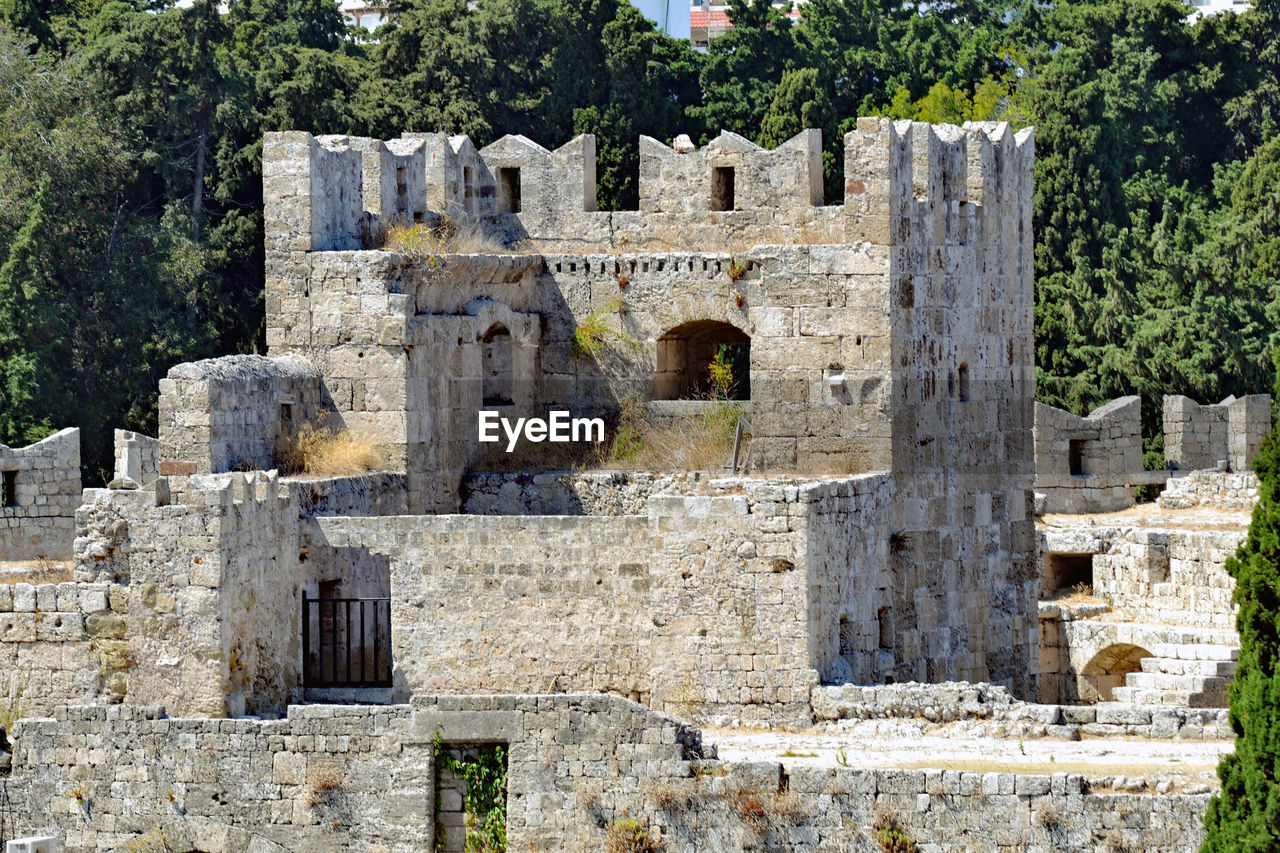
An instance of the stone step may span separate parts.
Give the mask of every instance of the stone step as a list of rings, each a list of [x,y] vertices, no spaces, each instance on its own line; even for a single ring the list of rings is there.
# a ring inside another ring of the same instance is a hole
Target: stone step
[[[1170,707],[1209,708],[1221,708],[1227,705],[1226,689],[1201,693],[1187,693],[1157,689],[1118,686],[1112,692],[1112,701],[1140,705],[1160,705]]]
[[[1239,663],[1235,660],[1188,660],[1150,657],[1141,659],[1142,673],[1162,673],[1174,675],[1198,675],[1231,677],[1236,670]]]
[[[1114,688],[1112,696],[1113,701],[1185,707],[1222,707],[1226,705],[1227,690],[1235,664],[1234,660],[1219,658],[1145,658],[1141,660],[1142,671],[1126,674],[1124,685]]]
[[[1239,655],[1239,646],[1215,643],[1171,643],[1169,644],[1155,644],[1150,650],[1155,657],[1179,660],[1237,660]]]
[[[1191,675],[1175,675],[1164,673],[1135,672],[1126,675],[1124,687],[1155,689],[1175,692],[1200,693],[1209,690],[1224,689],[1229,679],[1219,676]]]

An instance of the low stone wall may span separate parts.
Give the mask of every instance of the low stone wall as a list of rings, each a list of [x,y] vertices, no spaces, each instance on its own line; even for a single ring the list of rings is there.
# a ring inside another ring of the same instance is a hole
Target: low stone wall
[[[1165,489],[1158,498],[1158,503],[1164,508],[1190,508],[1194,507],[1236,509],[1251,509],[1257,503],[1259,482],[1256,474],[1251,471],[1235,473],[1205,470],[1195,471],[1183,477],[1170,478]]]
[[[68,428],[27,447],[13,448],[0,444],[0,561],[20,561],[40,559],[70,560],[75,526],[74,519],[81,492],[80,461],[80,433],[78,428]]]
[[[1106,512],[1125,508],[1134,504],[1134,485],[1144,482],[1140,397],[1131,396],[1114,399],[1083,417],[1037,402],[1034,407],[1035,491],[1045,497],[1044,511],[1052,513]]]
[[[930,724],[926,729],[930,736],[949,734],[948,723],[984,723],[960,727],[954,733],[961,736],[1042,737],[1076,740],[1082,737],[1133,737],[1199,740],[1233,740],[1226,709],[1188,708],[1163,708],[1112,703],[1090,705],[1036,704],[1016,700],[1002,687],[981,683],[952,682],[940,684],[913,683],[875,686],[845,685],[816,687],[812,694],[813,715],[817,721],[857,721],[891,719],[923,720]]]
[[[434,848],[435,768],[432,744],[504,743],[509,746],[506,825],[509,850],[598,852],[610,836],[638,829],[665,852],[769,848],[787,853],[825,849],[878,850],[875,827],[891,820],[922,850],[1196,851],[1208,795],[1131,793],[1138,786],[1066,773],[1039,775],[957,770],[878,770],[790,767],[774,762],[721,763],[706,755],[698,731],[619,697],[558,695],[416,698],[410,706],[295,706],[279,721],[165,719],[156,708],[75,709],[51,719],[24,720],[15,727],[12,775],[6,782],[20,834],[54,834],[64,839],[69,852],[119,849],[162,839],[173,849],[196,848],[214,853],[352,849],[415,851]]]
[[[479,515],[643,515],[647,513],[649,497],[659,494],[694,494],[706,491],[714,481],[704,472],[657,474],[646,472],[591,471],[587,472],[519,473],[473,473],[463,479],[463,513]]]
[[[389,557],[393,631],[392,648],[399,697],[427,691],[470,693],[491,691],[608,690],[684,715],[722,715],[808,722],[810,689],[821,677],[874,669],[882,634],[875,626],[879,600],[888,599],[886,530],[893,485],[885,475],[791,484],[746,479],[717,481],[719,490],[709,495],[650,497],[645,515],[491,517],[475,515],[409,516],[381,518],[320,518],[303,528],[308,561],[336,566],[362,552]],[[909,648],[887,627],[882,640],[891,650]],[[856,626],[876,635],[870,649],[862,647]],[[927,669],[924,661],[901,660],[900,666]]]
[[[1202,405],[1184,396],[1167,394],[1163,399],[1164,454],[1170,468],[1185,471],[1216,469],[1222,464],[1231,471],[1244,472],[1249,470],[1262,442],[1271,430],[1271,400],[1269,395],[1230,396],[1219,403]]]
[[[316,478],[300,477],[283,478],[281,482],[290,488],[301,515],[314,517],[351,515],[362,516],[403,515],[407,510],[406,475],[392,472],[373,472],[361,475]]]
[[[61,704],[119,700],[126,690],[129,663],[128,644],[124,639],[128,590],[112,583],[0,584],[0,702],[28,715],[45,715]]]

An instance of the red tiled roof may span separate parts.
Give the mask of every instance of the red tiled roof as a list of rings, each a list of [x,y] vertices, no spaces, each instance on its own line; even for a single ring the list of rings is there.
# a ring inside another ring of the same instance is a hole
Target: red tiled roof
[[[690,22],[691,28],[721,27],[726,28],[731,27],[732,24],[726,11],[720,10],[703,11],[699,10],[690,10]]]
[[[690,10],[690,28],[716,28],[729,29],[733,26],[726,10]],[[801,16],[798,6],[793,7],[787,14],[792,20],[798,20]]]

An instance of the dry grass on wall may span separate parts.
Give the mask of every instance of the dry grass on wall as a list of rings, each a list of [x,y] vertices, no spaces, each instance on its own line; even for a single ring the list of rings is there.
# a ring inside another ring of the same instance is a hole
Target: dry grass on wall
[[[379,470],[385,463],[382,451],[369,441],[347,429],[338,430],[306,424],[295,435],[278,441],[276,452],[276,465],[286,475],[324,476],[348,476]]]
[[[73,580],[73,565],[71,561],[59,561],[40,557],[33,560],[23,561],[0,562],[0,584],[28,583],[37,585],[42,584],[67,582]]]

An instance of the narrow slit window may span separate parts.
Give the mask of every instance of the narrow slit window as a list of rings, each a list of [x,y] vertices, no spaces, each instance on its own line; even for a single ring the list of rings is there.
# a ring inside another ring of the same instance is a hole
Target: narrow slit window
[[[498,168],[498,179],[497,210],[501,213],[519,213],[521,209],[521,182],[520,169],[516,167]]]
[[[4,471],[2,474],[2,507],[13,507],[17,506],[17,471]]]
[[[407,171],[405,166],[398,166],[396,169],[396,181],[397,203],[398,213],[404,215],[408,213],[408,192]]]
[[[714,211],[727,211],[735,209],[735,171],[733,167],[714,167],[712,171],[710,207]]]
[[[958,369],[958,385],[959,399],[962,403],[968,401],[970,396],[969,371],[967,364],[961,363]]]

